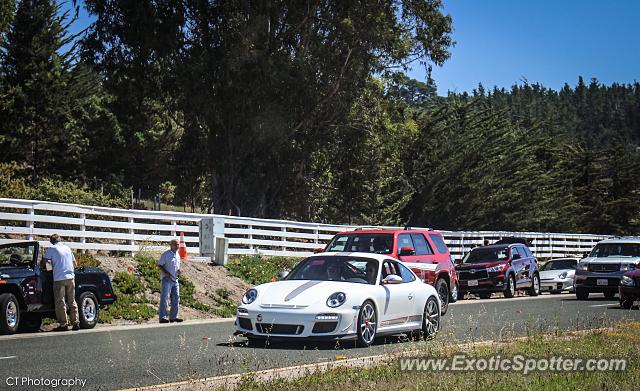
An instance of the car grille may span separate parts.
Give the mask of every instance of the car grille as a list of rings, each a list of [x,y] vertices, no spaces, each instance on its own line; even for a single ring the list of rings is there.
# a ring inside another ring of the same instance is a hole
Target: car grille
[[[619,271],[620,267],[620,264],[599,264],[595,263],[597,264],[589,264],[589,271],[594,272],[604,273],[613,272]]]
[[[457,271],[458,277],[459,279],[464,280],[468,280],[483,279],[488,278],[488,274],[486,269],[473,269],[469,270],[462,270],[458,272]]]
[[[238,320],[239,326],[244,329],[248,330],[252,330],[253,329],[252,327],[251,320],[247,318],[245,318],[239,317]]]
[[[315,333],[329,333],[334,331],[338,324],[338,322],[316,322],[314,326],[312,332]]]
[[[305,327],[301,325],[276,324],[260,323],[256,323],[256,328],[258,332],[265,334],[295,335],[298,335],[302,333]]]

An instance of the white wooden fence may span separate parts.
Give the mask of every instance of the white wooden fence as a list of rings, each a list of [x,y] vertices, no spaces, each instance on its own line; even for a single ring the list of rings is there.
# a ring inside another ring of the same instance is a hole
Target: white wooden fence
[[[40,240],[43,246],[48,246],[47,237],[54,233],[60,234],[68,245],[74,249],[128,252],[137,252],[145,249],[155,251],[167,248],[167,241],[184,231],[187,245],[191,254],[199,254],[198,222],[203,218],[211,215],[175,212],[132,210],[38,201],[0,198],[0,244],[12,239]],[[354,229],[356,226],[333,225],[217,215],[212,217],[224,219],[224,236],[229,239],[229,255],[248,254],[307,256],[314,248],[323,247],[336,232]],[[503,237],[525,237],[531,241],[534,254],[539,258],[559,257],[569,255],[579,255],[590,250],[598,241],[604,239],[603,235],[493,231],[441,231],[451,252],[457,258],[487,239],[492,242]]]

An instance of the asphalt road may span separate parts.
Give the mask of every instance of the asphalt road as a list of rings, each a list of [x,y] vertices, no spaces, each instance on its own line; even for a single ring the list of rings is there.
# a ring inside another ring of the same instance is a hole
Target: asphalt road
[[[271,343],[268,347],[248,348],[242,338],[232,336],[233,322],[189,322],[181,324],[153,325],[104,328],[77,332],[24,334],[12,336],[0,336],[0,389],[38,389],[38,387],[9,387],[6,379],[15,377],[44,378],[73,378],[86,379],[86,389],[116,389],[180,381],[257,370],[334,360],[337,354],[348,357],[369,356],[411,347],[410,343],[394,337],[368,348],[339,347],[337,351],[333,344]],[[536,298],[527,297],[512,299],[466,300],[452,305],[442,320],[442,329],[437,339],[428,343],[440,343],[448,341],[479,341],[551,331],[556,329],[571,330],[600,327],[626,320],[640,320],[640,310],[636,307],[631,310],[619,310],[617,301],[609,301],[594,295],[590,301],[576,301],[574,295],[565,294],[553,296],[545,295]]]

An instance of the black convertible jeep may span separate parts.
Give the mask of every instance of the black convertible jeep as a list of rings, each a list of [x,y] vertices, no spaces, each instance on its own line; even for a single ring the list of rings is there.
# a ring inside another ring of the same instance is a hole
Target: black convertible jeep
[[[35,241],[17,241],[0,245],[0,334],[12,334],[18,331],[36,331],[40,329],[43,316],[55,317],[55,311],[53,293],[53,276],[51,271],[47,271],[41,260],[39,243]],[[112,303],[116,300],[109,277],[104,271],[91,267],[80,267],[75,270],[76,296],[79,312],[80,328],[92,328],[97,324],[99,308]]]

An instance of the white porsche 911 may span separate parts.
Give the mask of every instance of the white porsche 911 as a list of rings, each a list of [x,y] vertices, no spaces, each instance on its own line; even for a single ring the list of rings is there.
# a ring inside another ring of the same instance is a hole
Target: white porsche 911
[[[424,283],[403,263],[383,255],[367,253],[320,253],[304,259],[282,280],[256,286],[245,293],[237,310],[236,334],[245,336],[251,341],[263,338],[330,339],[354,339],[359,346],[370,346],[376,337],[383,335],[419,332],[425,338],[433,338],[438,331],[440,324],[440,299],[434,288]]]

